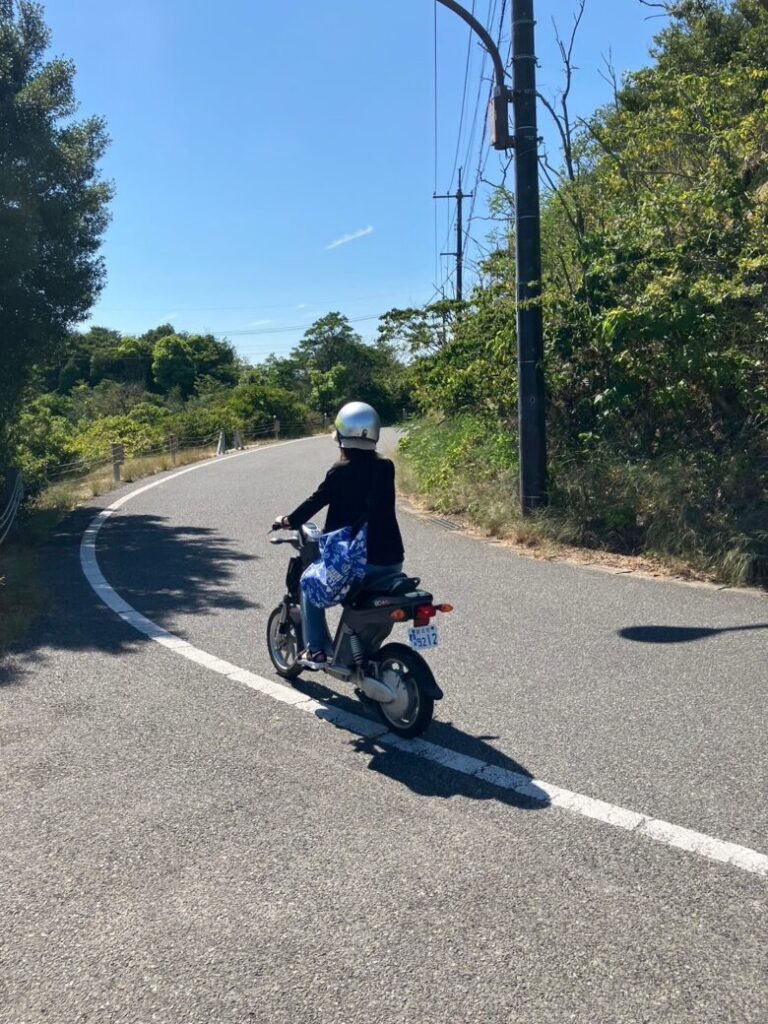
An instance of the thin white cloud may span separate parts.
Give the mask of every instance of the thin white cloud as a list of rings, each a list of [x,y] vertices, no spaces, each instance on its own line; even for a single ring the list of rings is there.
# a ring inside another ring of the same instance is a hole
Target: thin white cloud
[[[325,250],[330,250],[358,239],[371,234],[374,230],[373,226],[368,226],[365,228],[359,229],[351,233],[345,235],[325,246]]]
[[[296,308],[299,309],[303,309],[308,308],[309,303],[303,302],[298,304],[297,304]]]
[[[252,321],[245,326],[250,327],[258,327],[265,326],[273,322],[271,319],[262,319],[258,320]]]
[[[166,315],[163,319],[163,323],[170,323],[181,315],[179,312],[173,312]]]

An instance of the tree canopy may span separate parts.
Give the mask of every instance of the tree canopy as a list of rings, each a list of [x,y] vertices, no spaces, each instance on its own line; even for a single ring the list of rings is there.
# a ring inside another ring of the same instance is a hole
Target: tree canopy
[[[584,121],[559,124],[566,149],[560,173],[551,174],[542,202],[543,295],[550,430],[555,445],[574,446],[607,443],[628,456],[645,457],[681,451],[763,450],[768,410],[768,16],[759,0],[683,0],[666,5],[672,20],[656,39],[653,64],[628,76],[616,92],[615,102]],[[450,413],[488,409],[515,419],[514,208],[503,189],[496,201],[510,228],[505,242],[485,265],[486,284],[477,288],[462,315],[440,308],[391,314],[382,325],[387,337],[404,340],[416,362],[413,384],[424,406]],[[497,371],[501,356],[509,372]]]
[[[108,143],[104,122],[98,117],[75,120],[74,64],[66,59],[44,59],[50,39],[40,5],[29,0],[0,0],[0,342],[4,369],[0,379],[0,427],[6,428],[36,361],[68,340],[72,326],[85,318],[103,284],[104,268],[98,251],[107,223],[111,186],[100,178],[98,164]]]

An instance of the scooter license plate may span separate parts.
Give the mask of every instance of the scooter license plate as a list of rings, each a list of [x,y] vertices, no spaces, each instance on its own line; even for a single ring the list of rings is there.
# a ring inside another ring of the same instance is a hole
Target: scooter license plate
[[[411,628],[409,632],[409,641],[412,648],[419,650],[434,648],[438,647],[438,630],[436,626],[432,625]]]

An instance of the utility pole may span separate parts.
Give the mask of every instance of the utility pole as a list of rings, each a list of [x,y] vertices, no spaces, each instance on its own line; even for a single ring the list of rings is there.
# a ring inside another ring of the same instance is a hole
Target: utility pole
[[[455,199],[457,203],[456,232],[456,250],[452,252],[443,252],[439,255],[456,256],[456,300],[460,302],[463,300],[463,231],[462,208],[463,199],[473,197],[473,193],[462,193],[462,168],[459,168],[457,192],[453,194],[433,194],[433,199]]]
[[[437,0],[464,20],[480,38],[494,64],[494,84],[489,111],[490,140],[494,150],[515,150],[516,272],[519,401],[520,495],[522,512],[527,515],[548,503],[543,360],[543,328],[541,304],[541,259],[536,75],[533,0],[512,0],[513,90],[507,88],[503,62],[497,46],[487,30],[456,0]],[[508,109],[510,99],[513,103],[515,127],[513,139],[509,136]],[[460,263],[457,275],[457,298],[461,289]],[[456,256],[460,261],[461,243],[459,239]],[[435,198],[459,198],[461,186],[457,195]],[[456,223],[461,224],[460,206]],[[768,0],[760,0],[765,7]]]
[[[548,499],[546,448],[545,398],[543,365],[543,326],[541,304],[541,258],[536,73],[533,0],[512,0],[513,103],[514,117],[518,361],[519,389],[520,483],[522,512],[526,514],[546,506]]]

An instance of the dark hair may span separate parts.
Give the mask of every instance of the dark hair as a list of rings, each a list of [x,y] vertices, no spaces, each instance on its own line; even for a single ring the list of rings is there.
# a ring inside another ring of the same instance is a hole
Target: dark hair
[[[371,460],[378,457],[377,452],[373,449],[340,448],[340,456],[342,460],[351,462]]]

